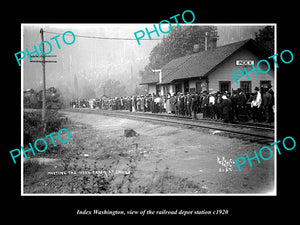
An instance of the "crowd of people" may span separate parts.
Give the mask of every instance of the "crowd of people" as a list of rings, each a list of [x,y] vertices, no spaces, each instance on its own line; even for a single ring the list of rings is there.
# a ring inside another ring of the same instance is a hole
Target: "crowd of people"
[[[131,112],[141,112],[162,113],[175,114],[175,116],[180,116],[189,117],[196,120],[198,118],[197,114],[202,113],[204,119],[221,120],[225,122],[246,121],[253,120],[253,122],[265,122],[270,123],[274,121],[274,93],[270,84],[268,87],[262,87],[260,91],[259,87],[255,87],[255,92],[247,96],[242,89],[233,90],[232,93],[228,92],[210,92],[204,91],[201,93],[193,92],[168,94],[166,95],[157,95],[154,93],[146,95],[133,96],[109,98],[105,97],[99,99],[87,100],[74,100],[70,102],[71,107],[81,107],[98,108],[102,110],[127,110]]]

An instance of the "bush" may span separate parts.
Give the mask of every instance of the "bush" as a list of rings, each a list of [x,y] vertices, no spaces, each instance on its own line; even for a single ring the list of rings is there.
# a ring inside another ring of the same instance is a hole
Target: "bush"
[[[24,146],[31,142],[33,142],[42,132],[43,126],[42,128],[41,116],[41,112],[37,112],[24,112],[24,118],[23,122],[24,126]]]
[[[24,173],[25,175],[29,175],[38,171],[42,166],[43,165],[40,165],[38,161],[33,159],[31,159],[24,162]]]
[[[39,137],[43,136],[43,127],[42,120],[41,111],[34,111],[32,112],[24,112],[24,118],[23,122],[24,126],[24,146],[35,141]],[[59,130],[63,127],[67,120],[59,113],[55,110],[47,110],[45,115],[46,129],[46,134],[49,134],[53,132],[57,132]]]
[[[46,132],[47,134],[52,132],[56,132],[63,128],[64,123],[65,119],[62,115],[55,110],[49,110],[47,111],[46,112],[45,118],[46,122]]]

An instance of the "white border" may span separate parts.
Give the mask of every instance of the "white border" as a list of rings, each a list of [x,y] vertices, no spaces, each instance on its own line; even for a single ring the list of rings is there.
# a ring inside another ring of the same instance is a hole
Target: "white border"
[[[25,64],[21,62],[21,146],[24,146],[23,142],[24,138],[23,136],[24,134],[24,128],[23,124],[24,116],[23,112],[24,102],[23,94],[24,90],[24,65],[22,64]],[[24,195],[24,189],[23,191],[24,186],[23,181],[24,180],[23,177],[24,170],[23,169],[23,154],[21,154],[21,196],[26,195],[25,193]],[[21,24],[21,51],[25,50],[24,49],[24,37],[23,28],[23,24]]]
[[[31,193],[24,193],[23,185],[23,153],[21,159],[21,196],[277,196],[277,153],[275,145],[274,147],[274,188],[272,191],[265,193],[253,193],[249,194],[245,193],[227,194],[222,193],[208,194],[67,194],[63,193],[61,194],[43,193],[45,194],[39,193],[35,194]],[[197,23],[193,24],[181,24],[179,25],[206,26],[268,26],[274,26],[274,54],[277,53],[277,23],[203,23]],[[45,23],[41,24],[27,23],[21,23],[21,51],[25,50],[24,49],[24,39],[23,26],[26,25],[42,25],[40,26],[51,25],[61,26],[63,27],[67,25],[74,25],[78,26],[82,25],[85,29],[88,26],[109,25],[107,26],[118,25],[138,25],[134,23],[122,24],[115,23],[111,24],[100,24],[70,23],[66,24],[54,23]],[[277,69],[274,61],[274,76],[275,108],[274,121],[275,133],[274,137],[276,143],[277,139]],[[21,143],[23,147],[23,128],[23,89],[24,67],[21,61]],[[142,23],[145,24],[151,24],[149,23]],[[176,24],[171,23],[175,26]],[[137,24],[141,25],[142,28],[142,24]],[[276,57],[277,61],[277,55]]]

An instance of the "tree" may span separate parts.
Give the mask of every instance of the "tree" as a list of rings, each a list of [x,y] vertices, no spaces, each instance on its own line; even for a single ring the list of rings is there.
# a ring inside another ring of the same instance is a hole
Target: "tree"
[[[255,34],[255,41],[267,51],[271,54],[274,52],[274,26],[267,26],[262,29],[260,29],[258,33],[256,31]]]
[[[156,45],[151,52],[149,57],[150,63],[145,67],[149,67],[152,69],[159,69],[166,64],[172,60],[176,58],[181,57],[193,53],[193,49],[195,44],[199,44],[199,49],[200,51],[205,49],[205,34],[207,31],[209,45],[213,39],[217,38],[217,28],[213,26],[181,26],[180,28],[176,27],[172,27],[171,32],[167,36],[162,39],[162,42]]]
[[[125,96],[127,95],[127,91],[125,86],[123,85],[121,85],[120,81],[112,80],[113,79],[108,79],[104,84],[102,87],[103,93],[104,94],[108,97],[120,97]]]
[[[146,95],[147,93],[147,91],[145,85],[136,85],[136,86],[132,94],[133,95]]]

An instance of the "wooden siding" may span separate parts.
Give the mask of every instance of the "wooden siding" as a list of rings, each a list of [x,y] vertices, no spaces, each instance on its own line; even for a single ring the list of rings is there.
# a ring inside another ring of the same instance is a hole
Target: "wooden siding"
[[[274,70],[271,68],[269,72],[264,74],[260,73],[256,68],[257,62],[262,59],[257,57],[257,56],[247,49],[243,48],[228,58],[224,62],[217,66],[215,70],[209,74],[208,78],[209,80],[209,90],[219,91],[219,81],[231,81],[230,87],[235,90],[240,87],[240,81],[249,81],[245,73],[242,78],[238,79],[239,85],[237,85],[233,76],[232,73],[237,70],[243,70],[244,66],[236,66],[236,60],[254,60],[254,65],[257,71],[258,77],[256,77],[255,72],[249,73],[251,84],[251,88],[253,93],[255,86],[260,87],[260,80],[271,80],[272,87],[274,87]],[[259,68],[263,71],[267,70],[264,67],[265,63],[261,63]],[[253,69],[252,66],[246,66],[247,71],[251,71]],[[274,61],[266,59],[271,63]],[[237,73],[237,77],[238,75],[241,73]]]
[[[156,84],[148,84],[148,93],[150,94],[155,93],[156,95]]]

